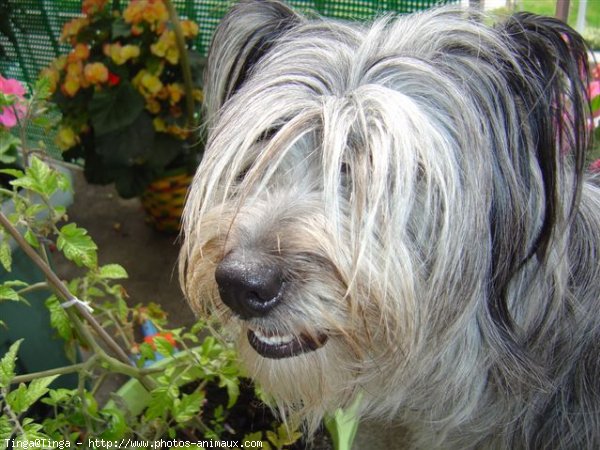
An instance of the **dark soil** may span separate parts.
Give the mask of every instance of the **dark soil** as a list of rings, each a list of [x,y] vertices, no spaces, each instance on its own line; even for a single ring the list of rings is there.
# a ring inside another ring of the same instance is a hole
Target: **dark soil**
[[[249,380],[243,380],[240,386],[240,395],[235,405],[227,411],[223,426],[225,430],[221,436],[221,440],[237,440],[241,442],[245,436],[251,433],[263,430],[276,430],[280,423],[269,407],[256,397],[253,386]],[[325,429],[321,429],[310,441],[302,438],[292,445],[284,447],[287,450],[332,450],[331,440]],[[213,384],[208,386],[206,390],[207,406],[204,413],[205,419],[214,416],[215,406],[211,407],[209,405],[227,405],[227,391]]]

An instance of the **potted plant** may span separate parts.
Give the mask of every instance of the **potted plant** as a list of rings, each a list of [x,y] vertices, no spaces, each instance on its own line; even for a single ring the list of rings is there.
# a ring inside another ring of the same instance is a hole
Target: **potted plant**
[[[58,58],[42,73],[51,80],[52,98],[62,112],[62,119],[58,127],[57,143],[67,161],[83,161],[86,179],[92,183],[105,184],[114,183],[119,194],[125,198],[142,196],[153,182],[167,175],[178,174],[176,181],[181,200],[186,188],[177,183],[189,182],[189,174],[194,171],[203,148],[197,129],[199,105],[202,99],[201,83],[202,59],[192,48],[194,39],[199,32],[198,26],[190,20],[179,20],[170,0],[132,0],[121,13],[118,1],[98,0],[84,0],[82,10],[83,15],[64,24],[61,39],[72,47],[69,53]],[[144,204],[150,211],[158,206],[145,196]],[[161,191],[174,182],[158,183],[154,190]]]
[[[0,356],[0,448],[19,448],[141,448],[180,447],[199,449],[213,447],[216,441],[251,441],[254,448],[283,449],[298,440],[300,434],[289,427],[278,425],[264,407],[255,415],[263,419],[258,428],[232,426],[235,412],[257,411],[256,403],[240,405],[240,399],[250,394],[243,383],[232,346],[209,336],[200,322],[190,329],[167,329],[165,315],[154,305],[129,306],[125,301],[126,293],[118,281],[128,276],[126,270],[118,264],[98,264],[98,248],[86,230],[69,221],[63,208],[53,206],[49,200],[56,192],[70,190],[68,179],[43,161],[41,153],[28,151],[18,132],[13,143],[19,152],[27,154],[22,169],[0,169],[1,174],[11,175],[10,188],[1,191],[16,202],[12,213],[0,212],[0,267],[13,276],[0,282],[0,303],[25,303],[33,292],[45,294],[44,304],[52,327],[72,355],[80,348],[85,355],[83,359],[41,371],[23,371],[20,365],[24,343],[23,339],[16,339]],[[9,244],[11,240],[24,252],[31,266],[37,267],[44,276],[33,284],[13,277],[14,252]],[[51,268],[48,255],[56,251],[81,269],[78,277],[63,282]],[[36,120],[45,110],[44,95],[34,94],[26,104],[27,112],[17,112],[17,126],[26,128],[25,120]],[[107,380],[113,379],[120,374],[126,381],[105,404],[98,395]],[[75,386],[68,388],[56,386],[56,382],[68,374],[75,375]],[[139,329],[150,320],[155,328],[141,335]],[[0,97],[11,108],[15,98]],[[22,324],[1,324],[14,327],[18,333]],[[26,323],[31,317],[25,313],[21,319]],[[41,197],[41,203],[32,201],[35,196]]]

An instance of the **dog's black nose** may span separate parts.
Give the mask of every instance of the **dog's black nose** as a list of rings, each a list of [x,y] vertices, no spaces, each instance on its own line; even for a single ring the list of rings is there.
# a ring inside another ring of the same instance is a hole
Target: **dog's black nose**
[[[281,270],[277,265],[257,261],[257,258],[249,255],[243,255],[233,252],[226,256],[217,267],[215,274],[215,278],[219,288],[219,293],[223,302],[243,319],[264,316],[276,306],[281,301],[283,284]]]

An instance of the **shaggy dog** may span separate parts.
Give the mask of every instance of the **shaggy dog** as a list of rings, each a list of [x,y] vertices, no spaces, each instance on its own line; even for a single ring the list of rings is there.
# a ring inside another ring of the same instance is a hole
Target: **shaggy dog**
[[[185,210],[180,279],[195,311],[219,318],[224,334],[236,339],[242,363],[286,415],[303,418],[311,431],[327,413],[348,405],[361,393],[360,415],[389,418],[407,426],[413,447],[427,449],[599,449],[600,441],[600,187],[584,173],[584,152],[589,143],[590,116],[586,91],[587,53],[581,37],[559,20],[520,13],[497,25],[476,12],[443,8],[404,17],[383,17],[369,24],[339,22],[302,16],[277,1],[243,1],[226,16],[215,33],[209,58],[206,89],[209,136],[204,158],[196,174]]]

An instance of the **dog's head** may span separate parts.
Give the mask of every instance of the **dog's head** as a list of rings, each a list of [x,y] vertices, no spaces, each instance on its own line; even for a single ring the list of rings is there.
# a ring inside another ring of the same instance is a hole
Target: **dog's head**
[[[522,14],[492,28],[478,14],[442,9],[406,17],[384,18],[367,25],[304,18],[276,1],[244,1],[234,8],[218,27],[209,56],[206,95],[209,137],[205,155],[194,181],[185,210],[181,274],[185,291],[195,311],[217,316],[238,341],[241,357],[250,372],[283,405],[311,413],[315,423],[323,412],[347,404],[362,387],[372,410],[389,412],[407,400],[417,410],[425,395],[421,386],[448,386],[447,372],[452,370],[456,387],[497,358],[518,339],[513,334],[520,307],[512,303],[513,283],[526,283],[520,274],[549,257],[553,235],[567,223],[576,199],[587,130],[583,82],[586,56],[582,40],[561,22]],[[483,357],[482,342],[498,350]]]

